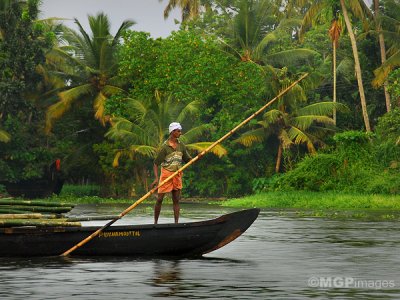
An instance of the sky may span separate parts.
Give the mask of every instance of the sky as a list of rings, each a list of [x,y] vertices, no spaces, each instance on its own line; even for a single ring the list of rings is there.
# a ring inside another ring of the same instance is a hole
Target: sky
[[[164,20],[163,12],[169,0],[158,1],[160,0],[42,0],[40,18],[44,19],[54,17],[71,19],[67,21],[63,21],[66,25],[72,28],[77,29],[73,21],[74,18],[77,18],[86,31],[89,31],[87,19],[87,15],[94,15],[101,11],[108,15],[111,25],[111,33],[115,34],[122,22],[127,19],[131,19],[137,23],[131,28],[136,31],[142,31],[149,32],[153,38],[166,37],[174,30],[179,30],[179,24],[175,24],[174,18],[180,21],[180,11],[177,9],[171,12],[168,19]]]

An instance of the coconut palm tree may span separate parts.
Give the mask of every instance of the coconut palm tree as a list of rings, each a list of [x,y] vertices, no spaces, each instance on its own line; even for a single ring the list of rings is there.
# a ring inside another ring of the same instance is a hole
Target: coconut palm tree
[[[330,131],[334,130],[334,120],[328,116],[331,115],[334,108],[340,111],[347,111],[347,107],[343,104],[331,102],[320,102],[308,105],[305,105],[307,101],[304,90],[299,86],[297,86],[280,100],[276,108],[270,110],[264,114],[262,120],[259,120],[255,126],[248,131],[244,133],[235,141],[249,148],[253,143],[265,141],[269,136],[276,136],[279,142],[277,153],[275,168],[277,174],[280,170],[283,151],[290,149],[291,146],[304,144],[309,152],[313,154],[316,150],[315,145],[323,145],[322,138]]]
[[[366,101],[363,83],[362,76],[361,67],[359,59],[358,50],[355,35],[353,31],[352,26],[348,12],[346,4],[344,0],[340,0],[340,3],[344,19],[349,36],[351,42],[354,59],[355,67],[355,72],[357,80],[358,85],[361,104],[363,117],[365,126],[367,132],[371,131],[370,123],[368,114]],[[353,7],[353,12],[360,13],[369,10],[364,8],[365,6],[364,1],[354,0],[351,4],[355,6],[355,10]]]
[[[232,19],[229,32],[227,38],[230,42],[225,43],[227,50],[238,56],[243,62],[254,62],[260,65],[285,65],[294,64],[315,55],[314,51],[307,49],[296,49],[277,52],[270,54],[268,53],[269,47],[279,40],[278,37],[288,31],[292,32],[293,27],[295,27],[299,24],[293,24],[294,20],[281,19],[281,13],[278,6],[272,1],[268,0],[240,0],[238,4],[238,10],[236,15]]]
[[[374,7],[374,20],[376,24],[376,29],[378,33],[378,39],[380,47],[381,62],[383,65],[386,61],[386,50],[384,38],[382,31],[382,28],[380,22],[380,15],[379,0],[375,0],[373,1]],[[391,109],[391,106],[390,95],[387,89],[387,80],[385,80],[383,87],[384,91],[386,107],[388,113]]]
[[[169,1],[164,11],[164,18],[166,19],[168,18],[171,11],[177,7],[181,8],[182,16],[182,22],[197,18],[200,14],[201,6],[201,1],[199,0],[169,0]],[[160,3],[164,0],[159,0]]]
[[[232,42],[230,46],[234,49],[238,49],[241,61],[252,61],[261,64],[263,51],[268,44],[276,40],[276,36],[271,33],[276,27],[279,21],[275,18],[271,17],[271,15],[278,11],[275,6],[269,1],[253,1],[241,0],[239,3],[238,12],[231,21],[231,38]]]
[[[317,21],[326,22],[327,19],[331,19],[331,24],[328,33],[332,43],[332,62],[333,84],[333,95],[332,99],[335,104],[337,101],[337,48],[339,44],[340,35],[341,35],[343,26],[340,18],[339,13],[338,3],[334,3],[329,7],[324,6],[324,3],[318,2],[311,5],[308,9],[302,21],[302,25],[300,31],[300,36],[302,40],[305,31],[307,27],[311,26]],[[336,124],[336,110],[334,109],[333,114],[333,118],[335,126]]]
[[[349,0],[347,5],[344,0],[317,0],[315,1],[299,0],[299,4],[303,6],[310,5],[306,14],[308,19],[310,20],[324,8],[330,9],[333,7],[340,10],[341,14],[342,14],[351,43],[353,53],[355,72],[357,80],[363,117],[366,131],[371,131],[370,123],[368,114],[366,101],[362,77],[357,45],[355,35],[353,31],[348,10],[348,6],[354,15],[362,20],[366,20],[366,17],[372,18],[371,12],[362,0]]]
[[[115,52],[123,31],[131,27],[135,22],[128,20],[123,22],[114,37],[110,32],[110,23],[108,18],[104,13],[100,13],[95,16],[88,16],[91,33],[86,32],[79,21],[75,19],[79,32],[66,28],[64,34],[65,44],[53,50],[47,57],[49,64],[52,64],[54,68],[52,73],[54,77],[63,79],[65,83],[65,87],[62,91],[58,93],[58,101],[49,107],[46,114],[46,130],[50,131],[54,121],[62,116],[65,112],[69,110],[72,104],[78,102],[88,102],[92,103],[95,116],[103,125],[107,119],[104,113],[104,107],[107,97],[117,93],[124,92],[117,76],[117,61],[115,56]]]
[[[337,18],[335,18],[331,25],[330,29],[329,30],[329,35],[331,39],[332,43],[333,51],[333,82],[333,102],[336,103],[337,101],[336,94],[337,90],[336,88],[337,84],[336,67],[337,60],[336,55],[336,50],[338,46],[340,36],[341,32],[341,27]],[[333,118],[335,126],[336,124],[336,110],[334,109],[333,114]]]
[[[375,77],[373,81],[373,86],[378,87],[385,84],[386,79],[390,72],[394,68],[400,65],[400,4],[395,1],[385,1],[385,9],[378,19],[379,23],[383,30],[376,32],[384,36],[389,47],[387,51],[388,56],[389,56],[385,62],[382,62],[382,66],[374,71]]]
[[[201,152],[213,143],[211,142],[194,142],[210,128],[206,125],[202,125],[193,127],[196,114],[199,109],[199,101],[193,101],[187,104],[181,103],[170,96],[164,96],[157,92],[153,98],[142,101],[136,100],[131,98],[127,99],[129,106],[129,118],[117,117],[113,117],[111,122],[112,126],[105,136],[124,145],[122,149],[117,149],[113,165],[118,166],[120,157],[126,157],[133,159],[138,156],[154,158],[158,149],[168,137],[168,125],[174,121],[178,121],[183,125],[184,133],[180,138],[186,145],[188,149],[197,152]],[[223,147],[219,145],[212,149],[212,153],[221,157],[227,153]]]

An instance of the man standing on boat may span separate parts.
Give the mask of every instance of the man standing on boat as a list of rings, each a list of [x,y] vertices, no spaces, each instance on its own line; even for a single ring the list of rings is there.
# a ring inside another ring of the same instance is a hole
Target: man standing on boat
[[[182,167],[183,163],[186,163],[192,159],[188,152],[186,147],[179,139],[182,133],[182,127],[180,123],[174,122],[169,125],[169,137],[162,145],[155,159],[153,168],[155,176],[155,179],[151,186],[153,187],[167,178]],[[178,223],[179,219],[179,210],[180,212],[179,202],[181,197],[182,181],[182,173],[179,173],[169,181],[158,188],[158,198],[154,208],[154,224],[157,224],[161,209],[162,202],[165,195],[165,193],[171,192],[173,201],[174,219],[175,223]],[[158,176],[158,168],[161,164],[161,177]]]

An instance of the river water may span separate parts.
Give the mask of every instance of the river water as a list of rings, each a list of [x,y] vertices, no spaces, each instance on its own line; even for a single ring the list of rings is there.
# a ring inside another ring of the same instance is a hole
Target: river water
[[[226,299],[400,299],[400,222],[368,222],[353,220],[336,220],[290,216],[264,210],[246,233],[230,244],[199,259],[141,259],[133,257],[102,258],[36,258],[30,259],[0,258],[0,299]],[[181,222],[208,219],[236,210],[217,206],[194,204],[182,204]],[[75,215],[103,215],[118,214],[129,205],[79,205],[71,212]],[[152,223],[152,206],[142,204],[116,224]],[[173,218],[171,205],[164,205],[159,223],[171,222]],[[103,225],[102,220],[84,224]]]

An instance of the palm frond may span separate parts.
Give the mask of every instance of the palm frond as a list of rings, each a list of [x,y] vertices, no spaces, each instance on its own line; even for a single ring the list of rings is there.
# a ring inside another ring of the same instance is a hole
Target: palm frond
[[[160,115],[155,111],[149,108],[143,116],[142,120],[141,121],[140,126],[147,127],[148,129],[158,133],[159,137],[159,142],[160,142],[164,141],[166,136],[168,136],[168,125],[171,121],[172,120],[167,117],[169,116]]]
[[[117,94],[123,94],[127,92],[123,89],[117,86],[111,85],[105,85],[102,90],[102,93],[107,96],[111,96]]]
[[[126,131],[131,131],[133,127],[133,123],[129,120],[125,118],[121,117],[113,117],[112,119],[111,117],[110,123],[112,127],[109,129],[113,129],[115,131],[121,131],[119,130]],[[108,134],[107,132],[106,136]]]
[[[301,18],[289,17],[291,18],[285,18],[281,20],[277,28],[279,30],[290,31],[294,29],[298,28],[302,25],[303,21]]]
[[[116,153],[113,160],[112,166],[115,168],[119,166],[119,161],[120,157],[124,155],[125,154],[124,151],[116,151]]]
[[[305,91],[301,85],[296,85],[286,93],[287,94],[283,96],[284,100],[285,103],[289,103],[293,104],[296,103],[305,102],[307,101],[307,97],[305,93]]]
[[[93,52],[94,48],[94,47],[90,37],[88,33],[86,32],[81,24],[78,19],[75,18],[74,21],[75,23],[78,27],[81,34],[81,37],[76,34],[75,33],[75,38],[83,42],[76,44],[81,44],[87,45]],[[74,35],[75,32],[71,30],[69,30],[69,33],[71,33]]]
[[[400,47],[400,40],[399,42],[400,36],[400,21],[399,21],[395,29],[391,31],[389,30],[382,30],[378,33],[382,33],[384,35],[385,41],[387,44],[397,49]]]
[[[89,83],[85,85],[79,86],[63,92],[59,93],[59,101],[52,105],[47,108],[46,115],[46,124],[45,130],[48,134],[52,127],[54,121],[61,117],[71,106],[74,101],[79,97],[83,95],[88,94],[92,91],[92,87]]]
[[[129,20],[130,19],[123,21],[123,22],[117,31],[117,32],[114,37],[112,44],[113,46],[117,45],[121,37],[123,32],[127,30],[131,27],[135,25],[137,23],[133,20]]]
[[[327,125],[334,125],[334,120],[331,118],[326,116],[316,115],[307,115],[305,116],[300,116],[293,118],[292,123],[295,126],[301,129],[302,130],[307,130],[312,124],[317,122],[320,123]]]
[[[164,19],[167,19],[169,16],[170,11],[171,11],[177,6],[178,2],[177,0],[170,0],[167,5],[165,9],[164,10]],[[159,0],[160,2],[163,0]]]
[[[349,6],[353,14],[361,20],[363,21],[364,26],[367,26],[365,20],[367,18],[371,20],[374,18],[370,9],[365,3],[364,1],[356,0],[350,0],[349,2],[348,0]]]
[[[281,129],[281,131],[279,133],[278,137],[281,142],[283,148],[285,149],[289,149],[293,143],[290,137],[289,137],[288,133],[285,129]]]
[[[245,146],[245,147],[249,147],[256,143],[262,142],[267,137],[266,134],[265,130],[262,128],[256,128],[258,129],[251,130],[244,133],[238,138],[234,140],[235,143],[239,143]]]
[[[349,57],[345,57],[345,58],[341,60],[337,66],[336,70],[337,72],[337,76],[341,78],[343,81],[343,79],[349,82],[354,79],[354,61],[353,59]]]
[[[301,144],[306,144],[307,148],[310,153],[315,153],[316,151],[311,138],[303,131],[298,128],[292,126],[289,130],[288,132],[288,136],[294,143],[298,145]]]
[[[69,89],[65,91],[60,92],[59,95],[60,101],[64,102],[69,105],[74,101],[84,95],[87,95],[94,92],[93,86],[90,84],[84,84]]]
[[[137,155],[153,158],[156,156],[156,148],[152,147],[153,146],[137,145],[132,145],[127,149],[118,149],[115,154],[112,165],[115,168],[119,166],[119,162],[121,158],[126,157],[130,159],[134,160]]]
[[[277,40],[277,37],[275,33],[273,32],[266,34],[265,36],[257,45],[254,50],[254,59],[257,60],[261,60],[262,55],[265,48],[271,43]]]
[[[68,67],[73,70],[75,69],[70,68],[71,65],[80,67],[82,69],[86,68],[82,61],[75,56],[72,56],[68,51],[69,48],[65,47],[55,47],[48,52],[46,53],[46,57],[47,63],[68,69]],[[62,64],[66,64],[65,66]]]
[[[6,131],[2,130],[0,130],[0,142],[4,142],[6,143],[10,141],[10,136]]]
[[[138,144],[155,147],[158,143],[154,139],[155,132],[150,131],[147,127],[143,128],[140,126],[126,119],[121,117],[122,118],[112,118],[111,122],[112,126],[105,135],[106,137],[114,140],[123,142],[126,145]]]
[[[400,66],[400,50],[397,51],[397,52],[387,59],[385,63],[380,67],[374,71],[375,78],[373,79],[372,83],[374,87],[378,87],[382,85],[391,71],[394,67]]]
[[[186,145],[189,150],[193,150],[199,153],[205,150],[210,146],[212,145],[212,142],[199,142],[195,143],[189,144]],[[221,157],[227,154],[227,150],[221,145],[219,144],[210,149],[209,151],[219,157]]]
[[[289,65],[298,65],[305,62],[311,61],[318,54],[316,51],[309,49],[292,49],[290,50],[286,50],[272,54],[267,55],[266,58],[267,62],[275,66],[283,67]]]
[[[104,13],[101,12],[94,16],[89,14],[88,18],[89,24],[93,37],[94,37],[98,38],[93,42],[97,43],[95,42],[103,43],[103,39],[107,39],[111,36],[110,32],[111,26],[111,24],[108,18]]]
[[[109,129],[109,131],[104,136],[108,138],[115,141],[122,141],[124,145],[129,145],[133,143],[137,143],[139,138],[138,137],[137,133],[128,130],[120,129],[119,130],[115,129]]]
[[[146,157],[155,158],[155,157],[157,153],[157,148],[153,146],[147,145],[131,145],[130,148],[131,153],[134,154],[139,154]]]
[[[207,124],[203,124],[192,128],[185,132],[184,127],[183,130],[184,133],[180,138],[181,141],[186,144],[191,143],[196,140],[201,136],[208,131],[209,131],[209,127]]]
[[[45,132],[48,133],[51,131],[54,121],[60,118],[69,108],[71,104],[70,102],[59,101],[48,108],[46,112],[46,121]]]
[[[182,122],[187,119],[187,118],[192,117],[199,111],[200,105],[201,104],[200,101],[194,100],[187,104],[184,108],[180,110],[180,112],[177,117],[177,120],[178,122]]]
[[[104,39],[102,43],[97,47],[98,52],[98,67],[97,65],[98,70],[103,72],[111,69],[111,68],[110,64],[114,63],[112,59],[113,53],[113,49],[111,48],[107,39]]]
[[[279,119],[283,118],[283,115],[284,113],[277,109],[271,109],[265,113],[263,117],[267,124],[271,124],[276,122]]]
[[[326,78],[326,74],[324,74],[324,71],[321,71],[317,69],[315,72],[311,72],[302,82],[303,91],[304,90],[312,90],[316,89],[321,86],[321,85]],[[320,68],[324,68],[325,61],[324,64],[321,65]]]
[[[313,1],[311,6],[308,8],[306,13],[303,19],[302,24],[300,30],[300,38],[303,38],[304,34],[308,29],[310,27],[315,24],[315,20],[319,19],[318,18],[318,14],[319,16],[323,10],[324,6],[326,5],[325,1],[321,0],[317,1]]]
[[[102,92],[99,92],[93,103],[93,105],[95,112],[95,118],[100,121],[103,125],[104,127],[105,123],[105,120],[104,115],[106,98]]]
[[[341,103],[336,102],[332,102],[326,101],[328,102],[319,102],[305,106],[306,107],[300,108],[297,112],[298,114],[302,116],[313,115],[323,116],[332,114],[333,110],[334,109],[335,109],[340,112],[348,112],[349,108],[345,105]]]
[[[140,122],[142,119],[143,121],[143,116],[145,115],[148,110],[148,109],[145,102],[136,99],[130,98],[125,98],[125,101],[127,101],[127,108],[129,109],[130,115],[130,119],[135,121]]]

